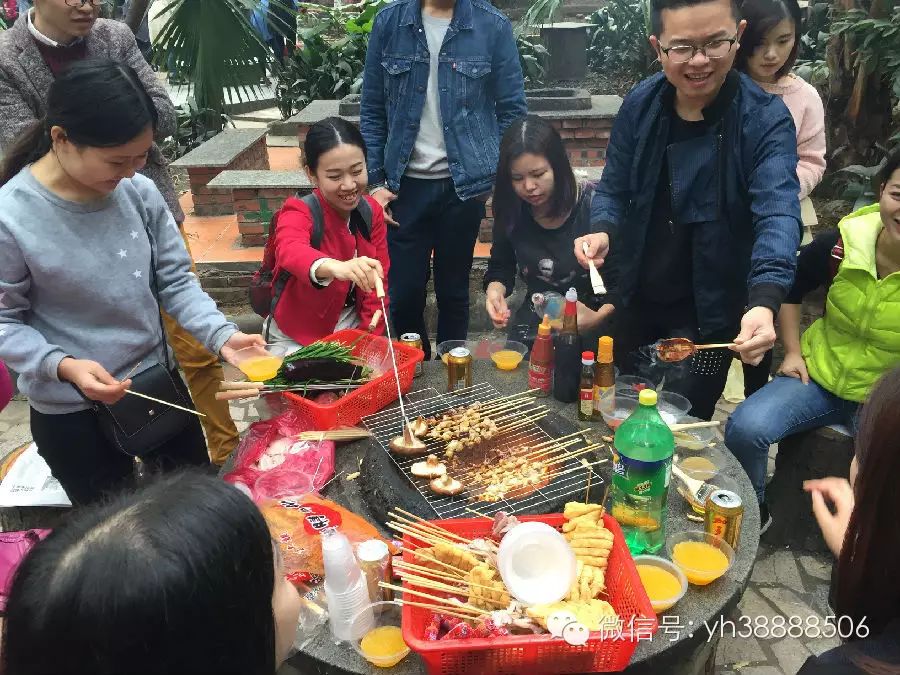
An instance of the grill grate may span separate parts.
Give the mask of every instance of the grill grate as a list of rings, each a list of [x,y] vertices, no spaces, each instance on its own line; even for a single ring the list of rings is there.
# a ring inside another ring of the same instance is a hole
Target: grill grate
[[[439,517],[443,519],[470,517],[473,512],[490,517],[499,510],[514,513],[537,508],[570,495],[584,495],[589,488],[602,485],[605,481],[593,468],[606,460],[597,461],[591,450],[598,448],[576,434],[565,436],[557,447],[554,437],[533,421],[524,421],[519,427],[485,442],[477,448],[463,451],[449,464],[444,457],[445,442],[426,438],[427,451],[416,457],[399,456],[389,450],[390,441],[402,434],[402,420],[399,407],[365,417],[362,421],[384,451]],[[550,480],[537,485],[510,491],[497,501],[480,501],[483,490],[473,485],[472,477],[484,456],[500,459],[527,457],[529,465],[539,460],[552,463]],[[404,402],[410,421],[420,416],[429,417],[439,416],[456,407],[488,402],[501,398],[497,391],[487,383],[479,384],[450,393],[440,393],[432,388],[419,391],[405,397]],[[466,488],[462,494],[455,497],[442,496],[431,491],[427,480],[412,476],[410,469],[415,462],[421,461],[429,454],[435,454],[448,465],[450,475],[461,480]],[[514,411],[502,412],[500,416],[511,415],[501,426],[534,417],[543,408],[532,399],[523,399]]]

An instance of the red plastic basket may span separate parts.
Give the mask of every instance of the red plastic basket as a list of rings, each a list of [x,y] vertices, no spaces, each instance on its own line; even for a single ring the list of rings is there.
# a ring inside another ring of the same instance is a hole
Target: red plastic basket
[[[326,430],[341,426],[352,426],[365,416],[377,412],[398,398],[398,394],[392,367],[378,377],[330,404],[320,404],[292,392],[286,392],[282,395],[299,417],[310,425],[311,429]],[[386,338],[372,335],[358,329],[348,329],[323,337],[321,341],[336,341],[348,346],[358,339],[352,349],[353,355],[363,360],[380,354],[384,351]],[[401,389],[406,394],[411,388],[416,364],[424,359],[423,351],[394,342],[394,346]]]
[[[425,628],[433,611],[404,604],[402,610],[402,635],[407,645],[421,656],[430,675],[476,674],[481,675],[563,674],[620,671],[627,666],[640,638],[648,639],[658,630],[658,621],[642,584],[618,523],[610,515],[604,514],[604,524],[614,535],[606,578],[608,600],[623,622],[622,636],[594,632],[583,647],[570,646],[562,638],[553,638],[548,634],[511,636],[481,639],[427,641],[423,639]],[[482,518],[431,521],[436,525],[467,538],[490,537],[492,522]],[[520,521],[540,521],[560,529],[565,520],[561,513],[535,516],[520,516]],[[410,549],[425,544],[407,535],[404,539],[404,560],[415,562]],[[415,587],[404,582],[404,587]]]

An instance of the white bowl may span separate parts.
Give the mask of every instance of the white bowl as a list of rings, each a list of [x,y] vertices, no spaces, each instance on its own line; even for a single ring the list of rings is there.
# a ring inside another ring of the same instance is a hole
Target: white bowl
[[[527,606],[553,603],[562,600],[570,589],[576,578],[577,566],[575,554],[563,535],[549,525],[539,522],[525,522],[510,530],[501,541],[498,553],[498,568],[504,583],[512,596]]]

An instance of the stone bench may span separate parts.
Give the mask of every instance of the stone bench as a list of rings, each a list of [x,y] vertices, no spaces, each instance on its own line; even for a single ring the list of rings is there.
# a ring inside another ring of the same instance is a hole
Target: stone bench
[[[185,169],[188,174],[191,192],[193,196],[194,214],[201,216],[212,216],[233,214],[233,198],[230,191],[209,186],[210,182],[225,170],[269,170],[269,164],[266,143],[267,129],[253,128],[255,129],[227,129],[172,163],[173,167]]]
[[[298,193],[307,195],[314,188],[304,171],[228,170],[222,172],[210,181],[207,188],[230,194],[232,212],[236,213],[242,246],[257,246],[264,245],[272,215],[280,209],[286,199]]]
[[[828,550],[812,511],[810,495],[803,491],[803,481],[830,476],[848,477],[850,464],[854,453],[854,439],[842,430],[830,427],[824,427],[786,437],[780,442],[775,461],[775,474],[766,489],[766,502],[773,520],[763,539],[769,545],[815,552],[824,552]]]

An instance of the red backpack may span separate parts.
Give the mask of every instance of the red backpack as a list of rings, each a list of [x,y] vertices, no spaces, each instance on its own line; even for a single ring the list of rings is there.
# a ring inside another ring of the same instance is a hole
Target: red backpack
[[[275,247],[275,237],[278,219],[284,207],[271,217],[261,266],[252,278],[249,288],[249,299],[252,310],[264,319],[272,315],[291,274],[283,269],[275,279],[274,272],[276,266]],[[322,242],[324,227],[324,215],[321,204],[315,194],[310,193],[301,198],[297,196],[309,209],[312,217],[312,229],[310,239],[310,246],[318,250]],[[367,200],[362,198],[355,210],[365,223],[367,232],[371,232],[372,210]]]

